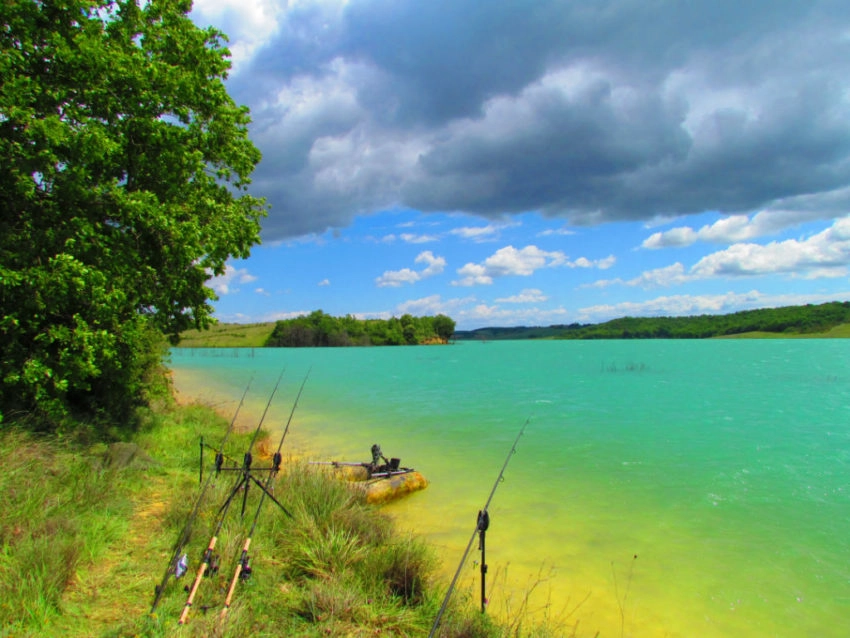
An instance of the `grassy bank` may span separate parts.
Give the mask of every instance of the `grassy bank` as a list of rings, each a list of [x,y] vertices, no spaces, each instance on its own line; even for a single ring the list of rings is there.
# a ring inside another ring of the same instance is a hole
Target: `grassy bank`
[[[194,330],[188,330],[181,333],[180,347],[263,347],[277,325],[274,321],[265,323],[242,324],[228,323],[219,323],[204,331]]]
[[[149,415],[142,428],[129,443],[85,445],[55,438],[44,438],[8,427],[0,436],[0,536],[3,546],[0,562],[0,636],[130,636],[212,635],[245,636],[426,636],[442,601],[446,584],[435,580],[436,555],[417,538],[396,534],[392,521],[336,480],[289,460],[274,485],[274,494],[292,515],[291,519],[266,498],[251,543],[251,578],[238,584],[233,604],[224,622],[219,617],[227,587],[259,503],[259,489],[248,490],[245,519],[240,518],[242,494],[238,494],[224,519],[216,550],[221,560],[219,574],[202,581],[186,627],[176,623],[187,597],[184,587],[190,584],[214,528],[217,512],[232,490],[236,475],[224,473],[216,480],[195,523],[186,551],[190,560],[189,574],[178,581],[171,577],[155,614],[149,614],[155,585],[160,582],[198,492],[198,440],[219,441],[228,423],[205,407],[171,407]],[[518,631],[519,621],[499,627],[468,605],[470,593],[457,592],[441,627],[441,636],[561,635],[541,629]],[[241,460],[249,434],[232,435],[226,453]],[[268,466],[268,460],[256,458],[255,467]]]

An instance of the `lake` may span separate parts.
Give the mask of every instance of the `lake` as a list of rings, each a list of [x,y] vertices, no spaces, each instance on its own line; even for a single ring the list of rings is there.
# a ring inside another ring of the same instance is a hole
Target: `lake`
[[[582,636],[804,636],[845,636],[850,602],[850,340],[554,341],[462,342],[448,346],[323,349],[174,349],[171,356],[177,389],[231,415],[251,377],[248,403],[239,421],[255,427],[282,368],[285,376],[264,425],[281,433],[305,375],[310,374],[283,450],[317,460],[368,461],[373,442],[432,481],[428,489],[386,507],[402,528],[422,535],[438,550],[447,580],[454,574],[484,504],[523,424],[529,421],[492,500],[487,545],[489,611],[511,617],[527,602],[531,612],[559,619]],[[477,543],[462,571],[460,594],[478,595]]]

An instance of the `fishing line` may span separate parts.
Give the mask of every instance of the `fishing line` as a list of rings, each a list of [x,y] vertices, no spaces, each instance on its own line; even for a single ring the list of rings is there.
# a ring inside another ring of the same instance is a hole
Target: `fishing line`
[[[433,638],[435,635],[461,572],[477,534],[480,539],[479,548],[482,552],[481,571],[482,580],[481,585],[481,612],[485,611],[486,602],[485,589],[485,575],[487,571],[487,567],[484,557],[484,545],[485,534],[490,522],[488,509],[496,491],[503,478],[503,474],[516,450],[517,445],[531,418],[527,418],[519,432],[495,482],[483,509],[479,511],[475,529],[466,548],[436,617],[429,634],[429,638]]]
[[[174,548],[173,553],[160,585],[155,588],[155,596],[150,613],[154,613],[164,592],[166,586],[172,574],[176,575],[177,566],[183,549],[188,542],[192,528],[213,477],[211,473],[201,488],[192,510]],[[243,393],[230,423],[220,444],[220,449],[223,450],[235,425],[239,413],[252,383],[253,377],[249,381]],[[216,466],[221,467],[217,457]]]
[[[223,622],[230,608],[237,584],[240,578],[250,574],[249,560],[248,553],[266,495],[274,500],[269,491],[272,482],[280,468],[282,447],[290,427],[291,421],[310,373],[310,369],[308,369],[292,407],[286,426],[282,435],[276,452],[273,458],[273,464],[265,485],[262,489],[262,494],[248,535],[245,541],[232,578],[225,600],[224,606],[219,616]],[[284,507],[278,503],[282,510],[292,519],[292,514]]]
[[[178,622],[182,625],[187,621],[189,612],[202,579],[206,572],[210,567],[213,554],[226,514],[233,499],[240,487],[244,485],[244,490],[247,496],[249,479],[253,479],[250,474],[250,468],[252,461],[252,450],[274,397],[277,391],[285,370],[284,367],[279,376],[260,420],[252,438],[248,450],[244,456],[242,475],[237,480],[224,504],[220,507],[217,517],[217,522],[209,544],[203,555],[201,563]]]

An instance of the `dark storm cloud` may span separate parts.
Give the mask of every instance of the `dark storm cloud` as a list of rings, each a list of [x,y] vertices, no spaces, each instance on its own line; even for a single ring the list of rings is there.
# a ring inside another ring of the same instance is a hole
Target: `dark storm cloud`
[[[835,2],[648,2],[644,0],[600,2],[521,2],[352,0],[348,3],[298,2],[281,14],[278,32],[230,82],[236,98],[252,107],[253,136],[265,155],[254,182],[274,207],[263,231],[269,240],[347,225],[354,215],[393,206],[408,206],[426,210],[461,210],[491,218],[534,209],[581,225],[715,210],[730,213],[767,209],[800,196],[827,193],[850,184],[850,4]]]

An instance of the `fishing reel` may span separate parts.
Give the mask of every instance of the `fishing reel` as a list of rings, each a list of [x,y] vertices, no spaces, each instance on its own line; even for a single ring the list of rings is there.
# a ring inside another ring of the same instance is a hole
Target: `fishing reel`
[[[478,512],[477,525],[477,530],[479,533],[486,532],[489,527],[490,521],[489,514],[487,510],[481,510]]]
[[[252,575],[252,569],[249,563],[250,557],[246,554],[244,559],[242,559],[242,567],[239,575],[239,579],[244,582],[249,580]]]

